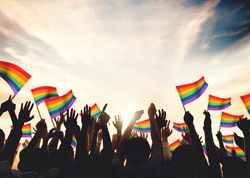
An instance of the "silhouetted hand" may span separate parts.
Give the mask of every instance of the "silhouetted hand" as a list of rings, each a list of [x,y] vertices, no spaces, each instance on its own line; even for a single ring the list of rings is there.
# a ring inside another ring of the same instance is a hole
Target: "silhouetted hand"
[[[62,131],[56,131],[55,134],[59,139],[60,141],[61,139],[61,143],[63,141],[64,137],[64,135]]]
[[[140,132],[142,131],[138,132],[140,133],[140,137],[144,138],[143,139],[147,140],[148,136],[149,135],[143,132],[145,131]]]
[[[110,116],[105,112],[103,112],[100,116],[99,118],[102,125],[103,124],[107,124],[110,118]]]
[[[220,131],[218,131],[216,135],[218,140],[221,141],[222,141],[222,135]]]
[[[184,139],[190,144],[192,144],[192,140],[190,132],[188,129],[188,128],[183,127],[184,131],[184,133],[182,133],[182,135],[183,139]]]
[[[136,111],[132,119],[134,121],[135,121],[139,120],[144,112],[143,110],[138,110],[140,111]]]
[[[33,119],[34,117],[34,116],[33,114],[30,118],[30,113],[34,105],[35,104],[30,105],[31,103],[31,101],[27,101],[24,106],[23,108],[23,102],[21,105],[21,109],[19,113],[19,121],[26,122],[27,122]]]
[[[86,126],[87,127],[92,124],[93,120],[92,122],[91,113],[91,107],[87,107],[89,106],[87,104],[84,108],[84,114],[81,109],[81,117],[82,125]]]
[[[165,127],[162,128],[162,133],[161,131],[162,137],[162,141],[164,142],[168,141],[167,138],[172,134],[173,130],[172,128],[171,131],[169,127],[170,121],[170,120],[166,123]]]
[[[69,129],[73,131],[77,129],[76,126],[77,128],[77,121],[78,113],[77,115],[74,109],[71,109],[70,113],[69,115],[69,110],[67,110],[67,119],[68,120],[64,121],[64,124],[67,130]]]
[[[129,138],[129,139],[133,138],[138,137],[137,131],[133,130]]]
[[[120,115],[116,116],[118,117],[115,116],[115,123],[113,120],[113,123],[114,127],[118,130],[116,131],[121,131],[122,130],[122,126],[123,120],[122,120]],[[117,118],[118,118],[118,119],[117,120]]]
[[[42,133],[43,131],[44,133],[45,128],[47,131],[47,126],[45,122],[45,119],[41,119],[36,125],[36,131],[37,129],[36,133],[41,135]]]
[[[188,110],[186,113],[185,111],[184,120],[185,124],[186,123],[189,128],[191,128],[189,127],[193,125],[193,123],[194,118],[193,117],[189,112]]]
[[[101,129],[101,121],[100,123],[99,121],[95,123],[95,130],[98,131]]]
[[[204,126],[203,128],[205,132],[211,132],[211,122],[210,113],[204,110],[203,114],[205,115]]]
[[[10,95],[8,100],[2,103],[1,105],[0,112],[0,116],[5,112],[9,110],[10,111],[14,111],[16,106],[12,101],[11,99],[11,95]]]
[[[63,115],[64,111],[63,113],[64,110],[60,108],[60,117],[56,118],[54,118],[55,122],[56,122],[56,126],[57,130],[60,130],[60,128],[64,120],[64,113]]]
[[[237,123],[238,128],[244,133],[250,132],[249,131],[248,122],[246,117],[244,118],[239,118],[239,121]]]
[[[54,128],[52,128],[49,132],[46,138],[49,139],[53,137],[56,133],[56,129]]]
[[[165,126],[167,122],[166,117],[166,113],[162,108],[162,111],[158,110],[158,114],[159,112],[158,116],[156,113],[156,122],[158,126],[159,130]]]
[[[148,110],[148,113],[149,117],[153,118],[156,114],[156,109],[154,104],[152,102]]]

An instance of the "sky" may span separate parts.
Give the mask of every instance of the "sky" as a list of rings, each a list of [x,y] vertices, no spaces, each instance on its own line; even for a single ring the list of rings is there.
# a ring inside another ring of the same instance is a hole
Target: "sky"
[[[203,76],[208,84],[208,88],[201,97],[185,107],[194,117],[194,123],[198,132],[204,142],[203,125],[204,117],[202,113],[207,107],[209,94],[224,98],[232,97],[232,106],[224,110],[224,112],[237,115],[243,114],[248,117],[248,113],[241,101],[240,96],[250,93],[250,5],[250,1],[246,0],[167,0],[90,0],[73,0],[36,1],[0,0],[0,60],[10,62],[19,66],[29,73],[32,77],[12,101],[16,104],[16,113],[18,114],[22,102],[29,100],[34,102],[30,89],[42,86],[56,86],[60,96],[72,90],[77,99],[73,106],[78,112],[87,104],[92,105],[96,102],[101,109],[108,102],[106,112],[111,116],[109,129],[112,136],[116,131],[112,124],[115,115],[120,114],[123,119],[123,132],[136,110],[145,110],[140,121],[148,118],[147,110],[151,102],[155,103],[157,109],[164,109],[167,113],[167,119],[171,121],[170,128],[173,122],[182,123],[184,111],[175,86],[194,82]],[[216,135],[220,124],[221,111],[211,111],[212,127],[215,142],[218,146]],[[6,101],[13,92],[4,80],[0,79],[1,92],[0,97],[1,102]],[[11,120],[6,112],[1,118],[1,127],[7,136],[10,131]],[[46,119],[49,128],[53,127],[46,107],[43,102],[39,107],[42,117]],[[242,133],[235,127],[230,129],[226,128],[221,129],[222,135],[237,133],[242,137]],[[170,143],[181,137],[181,132],[174,131],[169,138]],[[35,107],[32,112],[36,118],[31,122],[33,128],[39,120],[39,116]],[[21,143],[26,140],[22,138]]]

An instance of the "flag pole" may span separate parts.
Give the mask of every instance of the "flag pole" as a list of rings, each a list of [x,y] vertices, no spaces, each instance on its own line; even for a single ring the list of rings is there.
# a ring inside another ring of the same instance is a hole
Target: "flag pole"
[[[40,118],[41,119],[42,119],[41,114],[37,105],[36,105]]]
[[[52,118],[51,121],[55,129],[56,129],[55,125]]]
[[[182,103],[183,108],[186,114],[186,109],[184,105]]]
[[[14,99],[16,95],[14,93],[14,96],[10,99],[13,100]]]

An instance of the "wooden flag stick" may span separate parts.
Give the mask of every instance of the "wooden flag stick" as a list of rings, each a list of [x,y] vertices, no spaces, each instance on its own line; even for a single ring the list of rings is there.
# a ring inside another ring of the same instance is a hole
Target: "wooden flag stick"
[[[15,95],[10,99],[13,100],[14,99],[16,95]]]
[[[182,105],[185,112],[186,114],[186,109],[184,105]]]
[[[56,129],[55,125],[52,118],[51,121],[55,129]]]
[[[219,132],[221,129],[221,125],[219,128]]]
[[[41,114],[37,105],[36,105],[40,118],[41,119],[42,119]]]

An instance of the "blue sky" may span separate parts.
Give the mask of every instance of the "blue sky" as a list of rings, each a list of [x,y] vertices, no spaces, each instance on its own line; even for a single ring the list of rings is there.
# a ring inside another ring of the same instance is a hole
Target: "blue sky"
[[[249,1],[218,0],[196,1],[181,0],[175,1],[154,0],[140,1],[116,0],[90,1],[86,0],[62,1],[0,1],[0,54],[1,60],[12,62],[26,70],[32,77],[14,99],[18,110],[22,101],[33,100],[30,89],[40,86],[49,85],[57,87],[60,95],[66,94],[71,88],[77,99],[73,107],[79,111],[87,103],[91,105],[97,103],[101,108],[105,103],[109,103],[107,110],[113,121],[114,115],[121,114],[124,119],[124,129],[135,111],[144,109],[145,113],[141,119],[147,119],[147,109],[151,102],[155,103],[158,109],[164,108],[167,112],[167,118],[175,122],[183,122],[183,109],[178,95],[175,86],[196,81],[203,75],[209,85],[205,93],[197,100],[185,106],[195,117],[195,123],[199,134],[203,135],[202,125],[204,116],[202,112],[207,106],[208,95],[212,94],[219,97],[232,97],[232,106],[224,111],[233,114],[248,114],[241,101],[239,96],[250,93],[249,75],[250,59],[250,5]],[[12,92],[10,88],[4,80],[0,80],[1,91],[0,100],[5,101]],[[211,112],[213,121],[213,134],[217,132],[219,125],[221,112]],[[6,113],[2,119],[2,126],[5,132],[9,132],[10,121]],[[43,116],[48,122],[48,126],[52,128],[45,105],[39,106]],[[222,129],[222,134],[229,134],[234,131],[242,135],[237,127],[233,129]],[[176,132],[169,138],[171,142],[181,137],[181,133]],[[32,122],[33,127],[38,120],[38,112],[34,108],[33,113],[37,118]],[[115,132],[114,128],[110,126],[111,133]]]

